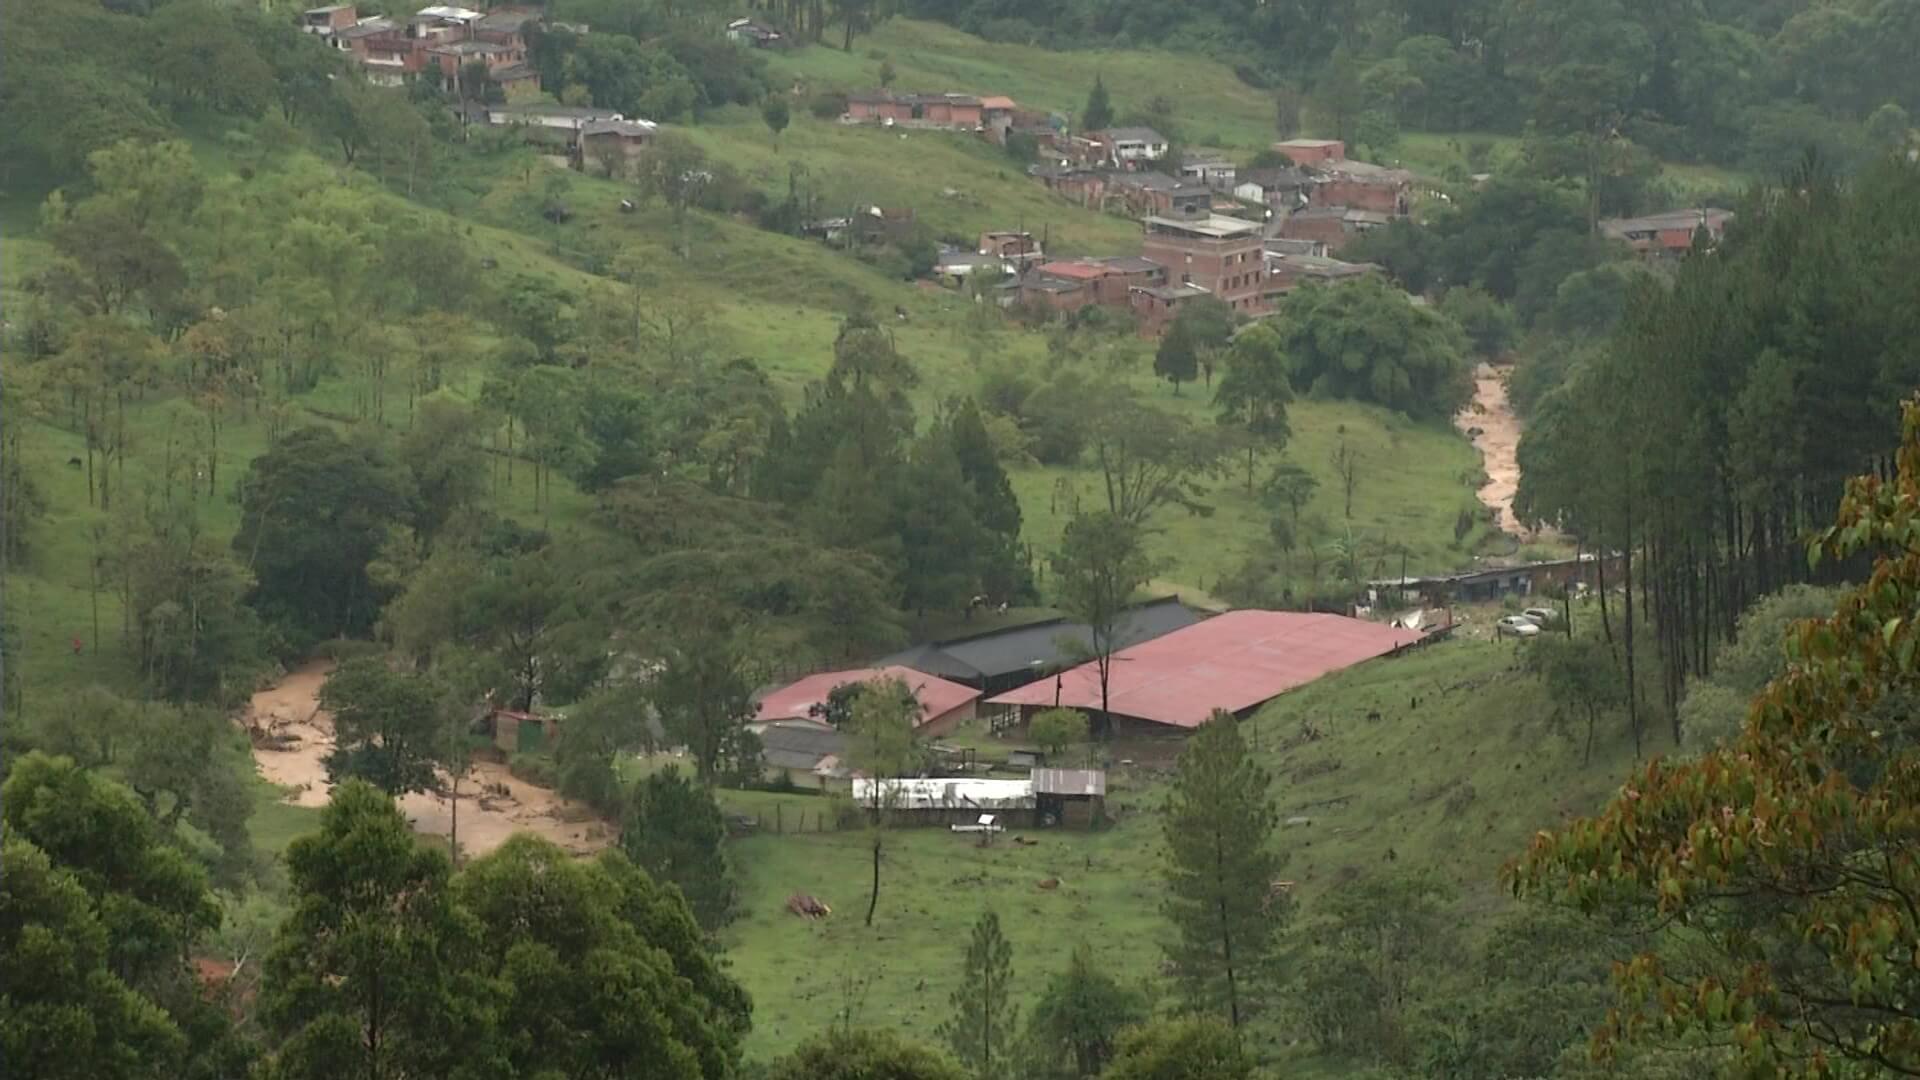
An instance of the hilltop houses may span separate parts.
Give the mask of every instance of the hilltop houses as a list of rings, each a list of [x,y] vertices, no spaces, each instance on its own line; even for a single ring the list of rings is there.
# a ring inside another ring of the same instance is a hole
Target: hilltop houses
[[[424,6],[402,22],[389,17],[361,17],[355,4],[339,4],[306,10],[299,19],[302,31],[324,37],[337,49],[350,54],[370,81],[385,85],[401,85],[406,79],[431,71],[444,80],[456,84],[470,64],[484,63],[490,79],[499,84],[510,100],[522,99],[539,91],[538,75],[529,64],[524,27],[544,19],[539,7],[507,5],[485,12],[449,5]]]
[[[974,131],[984,128],[984,106],[981,98],[959,93],[895,93],[885,89],[849,95],[844,120],[855,123],[878,123],[889,126]]]

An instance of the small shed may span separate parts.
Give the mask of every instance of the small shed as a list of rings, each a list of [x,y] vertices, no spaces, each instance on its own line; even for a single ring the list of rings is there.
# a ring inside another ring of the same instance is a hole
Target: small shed
[[[1074,828],[1097,828],[1105,824],[1104,802],[1106,793],[1106,776],[1103,770],[1081,769],[1036,768],[1032,771],[1031,782],[1040,823],[1051,822]]]
[[[548,753],[558,738],[561,718],[554,715],[542,715],[516,710],[496,709],[492,712],[494,745],[505,754]]]

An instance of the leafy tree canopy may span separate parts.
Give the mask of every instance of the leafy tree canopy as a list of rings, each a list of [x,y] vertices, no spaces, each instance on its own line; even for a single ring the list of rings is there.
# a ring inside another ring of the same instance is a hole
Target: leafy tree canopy
[[[1407,295],[1375,277],[1331,287],[1308,287],[1291,296],[1275,327],[1291,366],[1294,387],[1317,396],[1366,400],[1424,419],[1445,419],[1464,405],[1471,392],[1466,338],[1454,321],[1409,302]]]

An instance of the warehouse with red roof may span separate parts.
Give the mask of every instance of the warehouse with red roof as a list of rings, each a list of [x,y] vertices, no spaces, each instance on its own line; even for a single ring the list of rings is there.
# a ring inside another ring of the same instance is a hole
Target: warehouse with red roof
[[[1333,614],[1244,610],[1225,613],[1114,653],[1106,703],[1117,734],[1181,733],[1200,726],[1217,708],[1241,716],[1279,695],[1335,671],[1412,646],[1423,638],[1420,632]],[[1096,713],[1102,708],[1098,664],[1089,662],[1062,673],[1058,679],[1044,679],[989,699],[988,705],[1019,709],[1023,720],[1039,710],[1059,705]]]
[[[921,714],[915,726],[915,733],[927,737],[944,735],[974,716],[980,690],[898,665],[817,673],[768,692],[758,702],[754,724],[769,724],[797,721],[817,721],[813,709],[824,704],[834,689],[842,685],[886,679],[897,679],[905,683],[920,705]]]

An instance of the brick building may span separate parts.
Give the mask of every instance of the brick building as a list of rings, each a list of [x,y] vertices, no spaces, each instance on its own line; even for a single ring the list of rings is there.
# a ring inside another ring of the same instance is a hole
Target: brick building
[[[1727,224],[1733,217],[1732,212],[1721,208],[1704,207],[1674,211],[1642,217],[1603,219],[1598,224],[1603,236],[1626,243],[1642,256],[1655,259],[1681,256],[1690,251],[1697,231],[1705,229],[1710,242],[1717,243],[1723,235]]]
[[[1325,170],[1308,190],[1310,204],[1316,206],[1338,206],[1403,217],[1409,212],[1413,177],[1410,172],[1361,162],[1342,162]]]
[[[356,25],[359,21],[356,4],[337,4],[304,11],[301,21],[301,29],[308,33],[329,37],[338,32]]]
[[[1056,312],[1070,313],[1097,302],[1097,293],[1094,280],[1084,277],[1059,277],[1036,270],[1020,279],[1018,286],[1018,300],[1021,304],[1045,308]]]
[[[1132,216],[1158,215],[1191,219],[1204,217],[1211,211],[1212,191],[1203,185],[1179,180],[1156,171],[1113,173],[1106,178],[1102,201],[1104,209]]]
[[[1352,263],[1323,256],[1277,252],[1269,248],[1264,253],[1270,295],[1283,295],[1302,284],[1310,283],[1329,284],[1352,280],[1382,271],[1378,265],[1370,263]]]
[[[1272,149],[1288,158],[1297,165],[1310,167],[1321,166],[1329,163],[1344,161],[1346,156],[1344,143],[1339,140],[1330,140],[1297,138],[1274,143]]]
[[[583,170],[593,170],[614,178],[632,175],[639,159],[653,141],[658,127],[653,122],[616,119],[586,121],[578,130],[579,166]]]
[[[1189,284],[1161,284],[1133,288],[1129,295],[1129,308],[1138,319],[1142,334],[1158,337],[1177,314],[1181,304],[1195,297],[1209,295],[1208,290]]]
[[[1281,215],[1307,204],[1308,192],[1315,184],[1309,173],[1297,167],[1286,166],[1249,170],[1241,175],[1233,190],[1237,198],[1262,205]]]
[[[1241,315],[1265,311],[1261,225],[1229,217],[1212,215],[1194,220],[1150,215],[1145,221],[1142,256],[1167,268],[1169,284],[1196,285],[1215,295]]]
[[[1015,267],[1022,267],[1043,257],[1041,245],[1030,232],[999,230],[981,233],[977,248],[978,254],[994,256]]]
[[[1330,253],[1339,252],[1355,235],[1386,225],[1391,218],[1387,214],[1341,206],[1318,206],[1296,211],[1282,223],[1280,234],[1283,238],[1316,242]]]
[[[985,117],[982,99],[970,95],[950,93],[938,94],[895,94],[886,90],[849,94],[847,109],[842,118],[850,122],[877,123],[916,127],[973,130],[982,127]]]
[[[485,64],[489,74],[499,70],[525,64],[526,56],[524,49],[482,40],[463,40],[432,46],[427,50],[430,62],[437,64],[443,78],[450,84],[456,84],[467,66],[476,62]]]
[[[1030,174],[1051,192],[1078,205],[1093,209],[1101,207],[1106,194],[1109,174],[1070,165],[1037,165],[1030,168]]]

